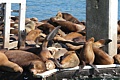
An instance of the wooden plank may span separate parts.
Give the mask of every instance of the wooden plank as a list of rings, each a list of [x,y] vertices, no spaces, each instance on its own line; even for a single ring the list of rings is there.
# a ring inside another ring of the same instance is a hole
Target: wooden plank
[[[5,23],[4,30],[4,42],[3,47],[5,48],[9,48],[9,44],[10,34],[10,26],[11,12],[11,3],[6,3],[5,6],[5,14],[4,12],[5,16],[4,14],[5,18],[4,16]]]
[[[87,39],[91,37],[95,37],[95,40],[103,39],[107,39],[108,38],[112,40],[113,41],[109,44],[110,45],[104,48],[104,49],[109,55],[114,56],[116,53],[117,55],[117,21],[118,17],[117,19],[118,15],[118,0],[103,0],[105,1],[99,0],[86,0],[86,23],[87,33],[86,31],[87,35]]]

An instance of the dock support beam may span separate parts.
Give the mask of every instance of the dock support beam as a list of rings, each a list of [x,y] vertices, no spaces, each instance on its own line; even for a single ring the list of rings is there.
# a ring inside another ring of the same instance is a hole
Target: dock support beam
[[[93,37],[96,39],[94,40],[105,39],[110,39],[113,41],[108,45],[109,46],[104,48],[106,52],[108,52],[109,55],[114,56],[116,53],[117,55],[117,27],[118,11],[118,0],[86,0],[86,27],[87,39],[91,38],[89,37]]]

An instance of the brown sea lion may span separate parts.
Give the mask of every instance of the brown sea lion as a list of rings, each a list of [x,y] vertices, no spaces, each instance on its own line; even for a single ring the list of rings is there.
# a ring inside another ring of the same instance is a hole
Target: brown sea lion
[[[41,31],[42,30],[37,29],[36,30],[32,30],[27,34],[26,39],[28,41],[35,41],[38,36],[40,35]]]
[[[106,52],[101,49],[100,48],[106,45],[113,40],[109,39],[101,39],[93,43],[93,49],[95,56],[94,64],[105,65],[109,64],[113,64],[114,62],[113,58],[106,53]]]
[[[95,56],[94,64],[103,65],[113,64],[114,63],[114,59],[104,51],[100,48],[106,45],[112,41],[111,39],[101,39],[97,41],[93,44],[93,49]]]
[[[59,61],[56,59],[52,59],[55,63],[58,68],[62,68],[63,69],[67,68],[71,68],[75,67],[79,65],[80,61],[78,57],[75,52],[76,51],[70,51],[66,52],[63,56],[63,58],[59,64]],[[57,54],[57,53],[56,52],[56,54]]]
[[[4,53],[10,61],[11,61],[17,64],[23,68],[24,70],[32,72],[33,74],[40,73],[46,71],[46,67],[44,63],[41,58],[34,54],[30,52],[19,50],[8,50],[4,52]]]
[[[45,24],[41,24],[40,26],[36,27],[44,32],[42,33],[45,33],[47,36],[55,27],[54,26],[48,23],[43,23]]]
[[[54,29],[52,31],[45,39],[42,45],[42,49],[39,55],[37,56],[40,56],[42,59],[46,64],[47,65],[50,65],[51,62],[51,66],[48,67],[50,68],[47,68],[48,70],[53,69],[55,68],[55,64],[54,66],[53,61],[49,60],[49,58],[53,58],[52,54],[50,52],[47,47],[48,45],[48,41],[52,39],[53,39],[53,38],[57,33],[60,27],[60,26],[57,27]],[[49,64],[47,64],[47,63],[48,63]],[[52,68],[51,69],[51,67],[52,67]]]
[[[58,12],[56,16],[61,14],[62,18],[63,18],[67,21],[70,21],[74,23],[79,23],[80,21],[76,18],[72,16],[72,15],[68,13],[64,13]]]
[[[120,34],[120,20],[118,20],[117,25],[118,23],[117,29],[117,33]]]
[[[61,30],[65,32],[80,32],[84,30],[85,28],[85,26],[80,24],[73,23],[69,21],[55,21],[54,23],[60,26],[61,26]]]
[[[80,66],[81,70],[79,70],[79,72],[83,69],[85,65],[89,65],[94,68],[98,73],[100,71],[96,68],[95,64],[94,66],[93,64],[95,57],[93,49],[94,38],[93,37],[89,39],[85,42],[85,43],[79,55],[81,63],[83,66]]]
[[[113,57],[112,57],[106,53],[106,52],[101,49],[97,48],[93,48],[93,49],[95,56],[94,64],[99,65],[107,65],[115,63],[114,62],[114,61]]]
[[[120,54],[117,54],[113,56],[114,62],[116,64],[120,64]]]
[[[81,37],[83,35],[77,32],[72,32],[63,37],[64,39],[69,40],[73,40],[74,38]]]
[[[21,72],[22,74],[23,70],[18,64],[17,64],[13,62],[9,61],[7,57],[4,53],[0,52],[0,70],[8,71],[13,72]]]

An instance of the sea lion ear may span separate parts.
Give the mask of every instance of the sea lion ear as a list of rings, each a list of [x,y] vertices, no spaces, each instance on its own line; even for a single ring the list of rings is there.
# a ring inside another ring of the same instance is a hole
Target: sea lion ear
[[[94,40],[94,37],[92,37],[86,41],[90,41],[94,42],[95,38]]]

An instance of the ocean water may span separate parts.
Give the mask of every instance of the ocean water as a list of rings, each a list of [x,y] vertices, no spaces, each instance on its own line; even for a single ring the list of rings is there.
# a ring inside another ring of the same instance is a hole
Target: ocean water
[[[63,0],[65,1],[61,0],[25,0],[27,1],[26,6],[26,16],[27,18],[36,17],[40,20],[38,21],[42,20],[47,19],[56,15],[58,11],[70,13],[71,14],[79,20],[81,21],[85,21],[86,19],[86,0]],[[118,0],[118,20],[120,20],[120,0]],[[16,9],[19,7],[15,5],[17,4],[13,5],[11,6],[13,6],[12,9]],[[17,13],[13,13],[13,14],[18,15]]]
[[[26,17],[36,17],[40,20],[42,20],[47,19],[56,15],[58,11],[65,12],[72,14],[74,17],[78,18],[78,20],[82,21],[86,20],[86,0],[27,0],[27,6],[26,13]],[[119,7],[118,12],[118,19],[120,19],[120,5],[118,7]],[[118,0],[119,2],[118,4],[120,4],[120,2],[120,0]]]

